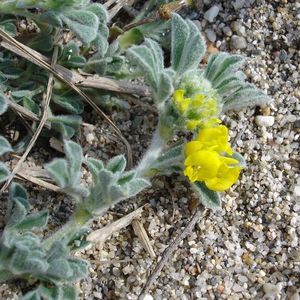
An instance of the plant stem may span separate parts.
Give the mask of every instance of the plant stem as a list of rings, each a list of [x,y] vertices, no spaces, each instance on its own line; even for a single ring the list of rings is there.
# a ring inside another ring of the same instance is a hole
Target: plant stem
[[[137,177],[148,177],[147,173],[149,170],[152,164],[160,155],[164,148],[166,144],[166,140],[162,138],[159,131],[159,127],[158,127],[155,132],[152,139],[151,143],[148,149],[139,164],[136,169],[137,175]]]
[[[43,245],[46,250],[49,250],[54,242],[60,240],[64,238],[70,238],[78,232],[82,227],[86,226],[90,223],[94,216],[87,211],[80,205],[79,206],[74,213],[70,220],[65,224],[58,230],[53,234],[51,236],[44,240]]]

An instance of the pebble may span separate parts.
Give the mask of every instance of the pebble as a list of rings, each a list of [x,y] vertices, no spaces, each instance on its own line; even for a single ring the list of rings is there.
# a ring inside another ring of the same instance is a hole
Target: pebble
[[[255,123],[259,126],[265,127],[269,127],[274,125],[275,118],[272,116],[267,116],[259,115],[255,117]]]
[[[283,49],[281,49],[279,55],[279,59],[281,62],[285,62],[287,60],[288,56],[287,52]]]
[[[231,37],[233,33],[232,32],[231,28],[228,26],[226,26],[222,28],[222,30],[225,35],[230,37],[230,35]]]
[[[265,293],[265,296],[272,300],[279,296],[280,294],[281,289],[279,285],[275,285],[270,283],[266,283],[263,285],[263,289]]]
[[[154,299],[150,294],[146,294],[144,298],[142,299],[145,300],[153,300]]]
[[[233,35],[230,40],[230,45],[231,49],[243,49],[247,48],[247,42],[245,38],[240,36],[234,35]]]
[[[206,20],[212,23],[219,13],[219,9],[220,10],[218,6],[216,5],[215,5],[210,8],[210,9],[205,12],[204,17]]]
[[[240,21],[234,21],[233,23],[232,21],[231,27],[233,31],[234,32],[238,35],[241,36],[245,36],[246,32],[246,29],[245,28]]]
[[[293,196],[294,195],[296,197],[300,197],[300,185],[296,185],[294,188]]]
[[[206,29],[205,32],[208,39],[210,41],[213,43],[215,42],[217,37],[216,38],[216,33],[211,29]]]

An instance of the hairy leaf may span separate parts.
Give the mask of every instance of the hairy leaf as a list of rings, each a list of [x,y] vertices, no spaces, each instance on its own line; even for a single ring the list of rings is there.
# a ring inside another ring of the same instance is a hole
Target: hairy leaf
[[[0,156],[4,154],[4,153],[11,152],[12,150],[10,143],[2,136],[0,134]]]
[[[193,189],[198,196],[199,197],[199,201],[206,207],[208,207],[214,210],[217,209],[221,208],[221,202],[220,197],[218,193],[207,188],[203,182],[194,182],[196,183],[192,183],[191,185]]]
[[[66,187],[69,179],[68,167],[67,162],[65,159],[56,159],[51,162],[45,165],[45,168],[49,173],[55,181],[59,187],[64,188]]]
[[[93,13],[89,11],[81,10],[74,10],[70,9],[72,10],[64,11],[62,15],[61,13],[61,18],[66,25],[73,31],[77,34],[77,35],[84,43],[88,43],[92,41],[96,38],[99,24],[99,20],[97,16]]]
[[[4,94],[0,91],[0,115],[4,113],[6,111],[8,106],[7,105]]]
[[[172,28],[171,51],[171,58],[172,68],[176,71],[178,75],[182,75],[186,71],[197,68],[206,51],[206,47],[205,42],[198,29],[194,23],[190,21],[186,21],[179,16],[179,15],[174,13],[172,17]]]
[[[126,159],[124,155],[119,155],[114,157],[108,162],[107,166],[107,170],[108,170],[114,173],[119,172],[123,172],[125,170],[126,164]]]

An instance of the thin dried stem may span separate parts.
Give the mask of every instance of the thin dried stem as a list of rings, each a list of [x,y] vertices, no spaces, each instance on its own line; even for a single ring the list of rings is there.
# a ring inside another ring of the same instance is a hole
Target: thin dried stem
[[[147,280],[138,298],[138,300],[143,300],[147,292],[155,281],[159,275],[161,271],[170,258],[173,253],[178,247],[181,241],[187,237],[190,234],[198,220],[199,220],[203,212],[202,208],[198,205],[195,212],[185,228],[168,247],[164,251],[160,260],[151,274]]]
[[[13,179],[16,174],[20,169],[23,163],[26,159],[38,138],[47,120],[48,116],[48,111],[50,103],[52,93],[53,85],[53,81],[54,77],[52,73],[50,73],[47,85],[46,93],[44,95],[42,104],[43,108],[43,113],[39,124],[31,139],[27,148],[21,158],[16,165],[12,171],[10,175],[10,176],[1,189],[0,193],[2,193],[8,187],[10,183]],[[54,49],[52,59],[51,66],[55,65],[57,60],[58,54],[58,46],[55,46]]]
[[[16,51],[13,51],[18,54],[22,53],[23,54],[25,53],[27,57],[30,57],[30,61],[39,66],[47,70],[57,78],[69,86],[85,100],[91,107],[107,121],[125,145],[127,149],[128,167],[130,168],[132,165],[132,152],[130,144],[127,140],[123,135],[119,129],[101,109],[82,91],[71,81],[64,76],[56,70],[54,66],[50,65],[44,60],[40,54],[25,46],[17,41],[0,28],[0,35],[8,44],[13,45]],[[64,69],[66,68],[60,67]]]

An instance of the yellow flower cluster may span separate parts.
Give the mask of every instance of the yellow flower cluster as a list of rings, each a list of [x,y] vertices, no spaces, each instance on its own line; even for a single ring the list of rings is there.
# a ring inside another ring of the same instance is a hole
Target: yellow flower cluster
[[[218,100],[216,97],[212,97],[205,94],[196,94],[189,98],[184,98],[185,91],[181,89],[174,91],[173,97],[173,101],[177,109],[182,116],[185,120],[186,128],[189,130],[193,130],[196,128],[210,127],[216,124],[221,122],[217,117],[219,113],[219,109]]]
[[[241,168],[238,161],[232,157],[233,152],[228,141],[228,130],[226,126],[220,125],[218,126],[204,129],[200,131],[196,139],[186,144],[185,151],[186,158],[184,163],[185,167],[184,174],[188,177],[191,182],[199,181],[203,181],[208,188],[215,191],[223,191],[229,188],[237,181]]]

